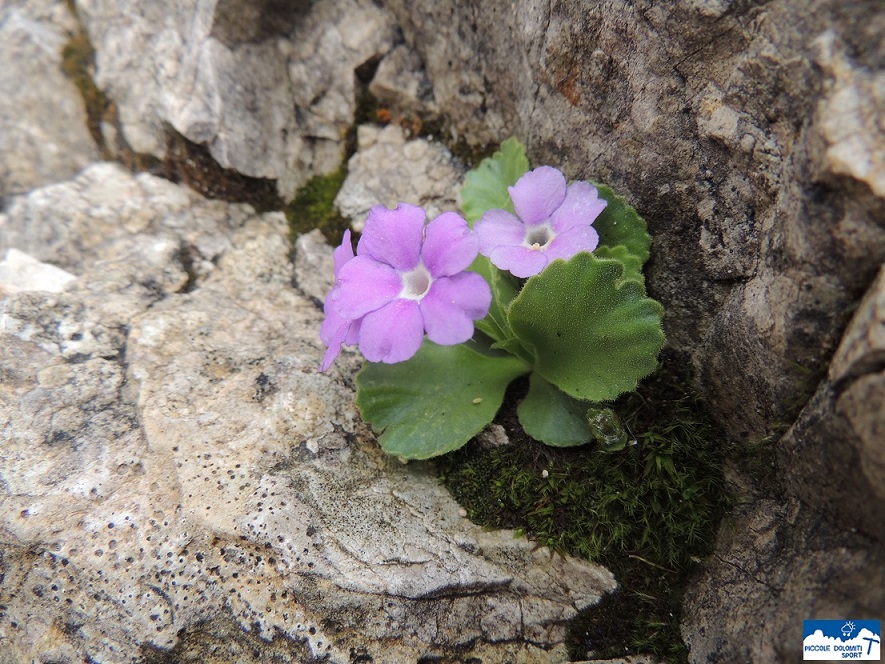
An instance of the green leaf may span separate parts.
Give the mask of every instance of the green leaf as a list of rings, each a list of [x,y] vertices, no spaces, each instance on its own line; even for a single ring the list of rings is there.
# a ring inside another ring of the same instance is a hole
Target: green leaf
[[[533,360],[531,352],[522,345],[510,326],[507,312],[512,301],[517,295],[521,286],[521,281],[507,272],[500,270],[491,264],[488,258],[479,254],[469,269],[481,275],[490,286],[492,294],[492,300],[488,314],[485,318],[475,323],[476,328],[493,339],[492,348],[503,350],[516,356],[530,364]]]
[[[488,314],[485,318],[475,323],[476,327],[497,342],[514,336],[504,311],[500,305],[494,289],[493,276],[497,270],[486,257],[479,254],[468,269],[481,275],[489,285],[492,291],[492,300]]]
[[[535,369],[541,376],[575,398],[593,401],[607,401],[635,388],[639,380],[657,367],[657,356],[664,343],[661,305],[646,296],[642,284],[626,277],[624,264],[617,260],[597,257],[583,251],[568,261],[557,260],[550,263],[543,272],[528,279],[521,293],[512,303],[509,312],[510,325],[523,345],[531,350],[536,358]]]
[[[620,245],[612,247],[599,245],[593,253],[599,258],[612,258],[620,261],[624,264],[625,270],[625,278],[633,279],[645,285],[645,278],[642,272],[642,261],[637,255],[630,253],[626,246]]]
[[[492,293],[492,300],[489,311],[485,319],[476,323],[477,327],[497,341],[503,341],[514,337],[507,318],[506,312],[511,302],[518,294],[519,286],[508,272],[503,272],[492,265],[488,258],[479,255],[471,265],[469,269],[481,275],[489,285]]]
[[[513,208],[507,187],[513,185],[530,168],[524,147],[516,138],[512,137],[502,143],[499,150],[490,157],[482,160],[477,168],[467,173],[465,177],[465,183],[461,191],[462,207],[465,217],[471,224],[481,218],[482,214],[489,209],[503,209],[513,213]]]
[[[593,182],[599,192],[600,197],[608,201],[608,205],[594,222],[593,226],[600,235],[600,246],[614,247],[622,245],[634,256],[639,259],[640,267],[646,262],[650,254],[651,238],[647,231],[646,221],[622,198],[614,194],[608,186]]]
[[[499,342],[495,342],[492,346],[493,349],[504,351],[519,358],[530,366],[535,362],[530,350],[525,347],[518,338],[514,336]]]
[[[497,357],[475,352],[465,345],[442,346],[425,341],[414,358],[398,364],[366,363],[357,376],[357,404],[364,418],[380,436],[379,443],[386,452],[407,459],[427,459],[460,448],[487,425],[494,417],[502,402],[506,387],[513,379],[529,370],[523,362],[509,355]]]
[[[572,398],[542,378],[536,372],[530,376],[530,382],[528,394],[518,407],[518,416],[525,432],[537,440],[549,445],[563,447],[580,445],[591,441],[591,435],[586,414],[589,404]]]

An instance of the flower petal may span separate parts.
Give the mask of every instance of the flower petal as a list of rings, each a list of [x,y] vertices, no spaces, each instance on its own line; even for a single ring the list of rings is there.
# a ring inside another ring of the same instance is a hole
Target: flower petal
[[[356,256],[342,267],[338,276],[337,284],[327,299],[327,310],[331,304],[343,318],[356,319],[387,304],[398,295],[402,288],[402,282],[399,275],[392,267],[367,256]]]
[[[530,249],[523,246],[499,246],[493,250],[489,256],[492,263],[500,269],[510,271],[515,277],[526,278],[539,273],[545,268],[548,260],[545,252]]]
[[[347,333],[344,343],[345,345],[354,346],[358,345],[359,341],[359,335],[362,319],[357,319],[352,321]]]
[[[369,212],[357,250],[357,255],[366,255],[401,271],[413,270],[418,264],[423,240],[425,213],[422,208],[400,202],[396,209],[392,210],[380,205],[373,206]]]
[[[407,360],[416,354],[423,340],[424,332],[423,319],[416,301],[399,298],[381,308],[366,315],[361,321],[359,347],[366,360],[373,362],[395,363]]]
[[[595,228],[589,225],[578,225],[568,230],[559,234],[550,242],[545,251],[549,260],[560,259],[569,259],[581,251],[591,252],[598,246],[599,236]]]
[[[471,230],[466,221],[454,212],[446,212],[437,217],[426,226],[424,242],[421,254],[422,261],[433,277],[443,277],[453,275],[466,270],[477,256],[479,242],[475,232]]]
[[[320,330],[320,336],[324,344],[328,346],[320,368],[320,372],[325,372],[331,365],[337,357],[344,342],[353,346],[356,342],[361,321],[343,318],[335,308],[330,298],[326,303],[325,310],[325,317]]]
[[[337,278],[342,266],[354,257],[354,253],[351,238],[351,232],[348,228],[344,233],[341,245],[333,251],[334,274]]]
[[[352,321],[345,321],[344,325],[340,326],[334,330],[334,333],[329,340],[328,347],[324,356],[320,369],[321,373],[327,371],[339,354],[342,346],[349,332]]]
[[[520,219],[530,225],[540,224],[547,220],[562,203],[566,195],[566,180],[564,175],[557,169],[547,166],[543,166],[526,173],[513,186],[508,188],[516,212]]]
[[[551,216],[551,223],[556,233],[562,233],[577,225],[591,225],[607,205],[607,200],[599,198],[597,188],[585,181],[576,181],[569,186],[563,203]]]
[[[523,223],[510,213],[500,209],[492,209],[485,212],[482,217],[475,225],[475,230],[479,239],[479,252],[485,256],[489,256],[492,250],[498,246],[517,245],[522,244],[525,234],[525,227]]]
[[[339,329],[346,328],[351,323],[351,319],[343,318],[337,311],[331,301],[331,293],[330,297],[327,301],[325,307],[325,317],[321,326],[320,333],[321,339],[325,345],[332,346],[332,340],[338,336]],[[343,342],[344,336],[340,342],[339,343]]]
[[[451,345],[464,342],[470,339],[474,333],[474,320],[481,319],[487,315],[491,301],[491,292],[489,286],[479,274],[468,272],[463,272],[454,276],[441,278],[435,281],[430,290],[420,303],[420,308],[428,337],[433,342],[442,345]]]

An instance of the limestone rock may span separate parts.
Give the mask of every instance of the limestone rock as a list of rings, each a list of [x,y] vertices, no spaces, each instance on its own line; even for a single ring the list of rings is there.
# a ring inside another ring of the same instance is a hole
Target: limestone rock
[[[304,294],[319,303],[323,302],[331,289],[333,284],[333,280],[328,273],[328,266],[332,260],[333,249],[326,242],[320,230],[315,230],[308,233],[300,235],[296,240],[294,269],[297,286]]]
[[[812,507],[843,527],[857,529],[885,541],[885,454],[882,443],[885,438],[885,372],[882,367],[885,356],[885,267],[878,278],[858,308],[833,359],[828,376],[793,426],[780,442],[778,452],[786,484],[790,491]]]
[[[353,230],[361,231],[370,208],[375,205],[383,205],[394,209],[400,201],[424,207],[430,220],[446,211],[458,210],[457,193],[463,180],[464,170],[452,157],[451,153],[444,146],[423,138],[408,140],[400,127],[390,125],[382,129],[372,126],[361,126],[358,135],[360,142],[358,151],[348,162],[348,174],[335,200],[335,204],[343,216],[350,218]]]
[[[89,167],[72,180],[45,187],[11,200],[0,220],[0,249],[15,248],[76,274],[81,274],[89,267],[101,266],[100,276],[107,278],[117,270],[131,270],[134,263],[149,253],[134,246],[148,237],[153,241],[152,250],[159,254],[180,249],[183,253],[175,263],[187,262],[196,279],[213,268],[212,262],[230,244],[229,231],[241,224],[253,212],[251,207],[206,200],[189,190],[148,174],[129,177],[117,163],[98,163]],[[153,275],[162,285],[168,278]]]
[[[111,165],[98,165],[76,179],[11,201],[1,237],[80,275],[60,293],[20,291],[0,300],[0,540],[0,661],[141,661],[148,656],[215,661],[354,661],[414,661],[423,656],[479,656],[485,661],[565,661],[563,622],[615,586],[609,571],[551,553],[507,532],[486,532],[466,520],[427,464],[404,465],[382,454],[355,411],[352,384],[357,356],[344,352],[327,375],[317,371],[324,350],[317,335],[322,312],[294,283],[296,279],[283,215],[209,201],[149,175],[132,176]],[[313,269],[332,280],[328,250],[315,253]]]
[[[885,198],[885,157],[881,148],[885,143],[885,126],[881,121],[885,99],[885,72],[881,65],[875,70],[856,66],[840,46],[836,33],[831,30],[822,34],[817,41],[818,61],[827,71],[826,95],[820,102],[817,110],[825,147],[820,166],[823,171],[847,176],[864,183],[880,198]]]
[[[33,291],[60,292],[69,282],[75,280],[75,276],[55,266],[38,261],[29,255],[15,249],[9,249],[5,259],[0,262],[0,296],[21,291]]]
[[[432,96],[432,89],[419,55],[406,44],[400,44],[391,50],[380,62],[369,87],[369,92],[382,104],[404,112],[416,112],[426,116],[434,112],[435,106]]]
[[[885,215],[881,157],[885,152],[881,118],[885,18],[880,3],[865,0],[816,2],[812,10],[801,0],[772,4],[685,1],[665,3],[612,1],[589,4],[568,0],[483,3],[467,12],[456,0],[385,0],[409,43],[421,55],[439,107],[455,135],[478,147],[515,135],[527,144],[532,163],[560,166],[569,178],[587,178],[612,184],[647,219],[654,242],[648,277],[649,290],[665,305],[668,342],[694,359],[707,400],[732,437],[755,442],[791,417],[813,389],[809,377],[823,372],[854,306],[885,259]]]
[[[280,193],[287,201],[309,176],[333,171],[343,161],[343,138],[352,121],[356,102],[355,72],[360,66],[381,58],[393,45],[393,25],[385,12],[367,0],[321,0],[317,2],[199,2],[194,5],[168,1],[109,3],[98,0],[78,0],[77,9],[95,47],[97,63],[96,82],[117,106],[125,139],[135,151],[162,157],[166,149],[166,123],[192,142],[206,144],[220,165],[250,176],[277,180]]]
[[[796,661],[800,656],[803,620],[848,615],[881,615],[884,608],[881,589],[885,579],[885,559],[881,547],[862,534],[847,531],[794,500],[759,499],[747,502],[740,506],[723,526],[715,554],[687,592],[683,609],[683,635],[690,648],[690,662],[747,662],[758,663]]]
[[[76,26],[75,20],[62,1],[40,0],[32,2],[3,3],[0,7],[0,198],[27,191],[34,187],[67,179],[99,157],[97,148],[87,129],[83,102],[76,86],[62,74],[62,48]]]
[[[885,462],[882,443],[885,438],[885,371],[881,370],[885,349],[885,267],[858,308],[833,359],[829,374],[777,447],[779,474],[788,495],[778,498],[757,496],[745,502],[722,528],[715,554],[687,594],[682,630],[695,662],[716,661],[764,662],[793,660],[795,652],[777,644],[801,644],[801,620],[847,615],[881,615],[885,609],[881,588],[885,580],[885,557],[882,546],[885,535]]]

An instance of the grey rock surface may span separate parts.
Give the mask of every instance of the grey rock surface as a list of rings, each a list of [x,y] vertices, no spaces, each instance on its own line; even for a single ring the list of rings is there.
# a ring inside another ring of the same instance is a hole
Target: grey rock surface
[[[507,532],[487,532],[467,521],[427,464],[404,465],[382,454],[354,410],[352,382],[359,358],[344,352],[329,374],[320,374],[319,308],[292,283],[306,283],[304,269],[332,276],[328,250],[314,246],[311,260],[293,267],[283,216],[211,201],[150,175],[131,176],[112,164],[93,165],[76,179],[14,199],[2,221],[1,239],[78,275],[62,292],[19,291],[0,302],[0,661],[142,661],[147,655],[210,661],[349,661],[364,654],[378,661],[413,661],[422,656],[476,656],[486,661],[564,662],[564,622],[615,586],[609,571],[551,553]]]
[[[362,83],[392,108],[444,116],[452,137],[478,147],[515,135],[526,143],[533,163],[560,166],[569,177],[607,181],[647,218],[655,242],[647,285],[666,307],[668,341],[696,364],[701,391],[733,440],[777,440],[771,486],[741,474],[735,478],[739,501],[686,598],[682,629],[693,661],[790,662],[803,618],[882,615],[885,404],[882,264],[885,259],[885,16],[878,0],[748,3],[721,0],[473,3],[431,0],[222,0],[191,3],[76,0],[77,13],[97,49],[97,82],[116,105],[123,137],[138,152],[163,157],[171,130],[207,147],[220,165],[274,180],[286,199],[309,177],[338,168]],[[0,405],[0,661],[116,661],[168,657],[174,661],[375,660],[406,661],[437,655],[500,661],[562,661],[562,622],[613,585],[608,573],[469,525],[425,465],[402,466],[380,455],[351,403],[356,354],[345,350],[329,375],[319,375],[318,305],[328,290],[330,248],[314,233],[297,239],[293,267],[282,216],[210,200],[150,175],[131,176],[106,163],[65,181],[96,157],[74,87],[58,73],[61,45],[76,26],[64,2],[23,0],[0,3],[0,216]],[[359,226],[370,206],[407,200],[437,211],[455,208],[462,170],[441,146],[364,124],[338,206]]]
[[[852,528],[871,535],[880,541],[885,541],[885,397],[885,266],[860,304],[832,361],[828,375],[791,429],[786,434],[778,446],[779,460],[788,490],[810,506],[844,528]]]
[[[87,128],[83,101],[75,85],[63,75],[61,64],[63,47],[76,27],[76,22],[63,2],[51,0],[33,0],[28,2],[5,2],[0,5],[0,199],[12,194],[26,192],[35,187],[68,179],[86,166],[99,158],[98,149]]]
[[[875,0],[762,3],[708,2],[631,2],[608,0],[590,5],[566,0],[483,3],[467,11],[455,0],[385,0],[408,41],[422,57],[438,105],[456,135],[479,147],[515,135],[526,143],[532,163],[561,166],[569,178],[587,178],[612,184],[647,219],[655,243],[648,278],[650,291],[665,305],[668,343],[690,355],[699,371],[704,394],[732,437],[755,442],[791,419],[813,389],[809,377],[824,371],[852,309],[885,259],[885,201],[881,184],[885,133],[881,119],[885,76],[885,14]]]
[[[885,580],[885,557],[875,540],[829,520],[794,499],[757,499],[740,505],[723,526],[715,554],[707,562],[706,572],[697,578],[686,594],[683,610],[683,635],[691,651],[690,662],[745,662],[760,663],[801,661],[802,620],[849,615],[881,615],[884,608],[881,589]]]
[[[380,62],[368,89],[380,104],[393,108],[401,112],[418,112],[424,117],[435,114],[436,108],[431,85],[420,57],[415,50],[405,44],[399,44],[386,54]]]
[[[756,495],[742,503],[722,528],[715,553],[687,594],[682,630],[695,662],[714,661],[769,662],[795,660],[798,652],[789,645],[802,643],[801,620],[847,615],[879,616],[885,612],[885,600],[881,590],[885,581],[885,454],[885,370],[885,271],[884,267],[855,313],[830,366],[829,374],[777,447],[778,472],[785,490],[782,496]]]
[[[78,0],[77,9],[96,50],[96,83],[117,106],[124,139],[137,152],[162,157],[166,150],[167,124],[192,142],[207,145],[218,164],[249,176],[277,180],[279,192],[287,201],[310,176],[334,171],[344,158],[344,136],[353,121],[356,99],[356,70],[384,55],[393,45],[393,25],[387,13],[368,0],[320,0],[316,2],[215,2],[179,3],[167,1],[149,3]]]
[[[394,209],[401,201],[424,207],[430,220],[446,211],[458,211],[457,193],[462,183],[465,169],[455,161],[447,148],[441,144],[422,138],[408,140],[402,128],[392,125],[380,129],[373,125],[361,125],[358,130],[358,150],[348,162],[348,174],[335,200],[335,205],[344,217],[349,218],[353,229],[361,232],[370,208],[375,205],[383,205]]]
[[[5,259],[0,262],[0,297],[19,291],[33,291],[60,292],[65,286],[77,277],[53,265],[43,263],[16,249],[8,249]]]

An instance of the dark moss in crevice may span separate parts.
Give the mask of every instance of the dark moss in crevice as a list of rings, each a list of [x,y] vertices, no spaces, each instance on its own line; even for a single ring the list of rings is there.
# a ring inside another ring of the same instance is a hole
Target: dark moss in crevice
[[[456,136],[447,121],[441,117],[436,117],[425,120],[422,124],[419,135],[433,139],[445,145],[454,157],[459,160],[469,168],[474,168],[484,159],[493,155],[500,147],[500,143],[488,143],[481,145],[470,144],[463,136]]]
[[[196,288],[198,280],[198,276],[195,270],[194,259],[194,249],[191,245],[182,244],[179,248],[176,256],[182,268],[187,275],[187,279],[184,285],[179,289],[178,293],[187,293],[192,292]]]
[[[629,654],[652,654],[670,661],[685,661],[688,654],[679,632],[681,598],[687,578],[696,560],[710,553],[718,524],[730,505],[722,469],[731,448],[688,386],[688,377],[678,371],[678,358],[668,357],[662,369],[644,382],[636,393],[621,397],[614,407],[638,442],[618,453],[604,453],[594,443],[576,448],[552,448],[529,438],[519,425],[515,409],[527,386],[519,381],[512,386],[496,421],[504,427],[513,444],[501,448],[483,449],[474,443],[438,461],[442,479],[473,521],[484,526],[514,528],[541,545],[601,563],[613,571],[621,589],[602,604],[584,610],[569,628],[568,644],[573,658],[584,659],[590,651],[597,657],[622,657]]]
[[[218,0],[214,11],[211,35],[227,46],[233,48],[246,43],[259,43],[273,37],[287,37],[293,33],[309,12],[313,4],[313,0]]]
[[[356,127],[362,124],[376,124],[381,126],[394,125],[401,127],[409,138],[423,137],[436,141],[446,146],[454,157],[470,168],[474,167],[483,159],[492,155],[501,145],[497,143],[491,143],[479,146],[471,145],[462,136],[456,137],[445,117],[435,113],[419,113],[381,104],[369,91],[367,87],[363,86],[357,97],[357,103],[352,132],[348,135],[348,154],[352,155],[356,148]]]
[[[298,235],[319,229],[330,244],[335,245],[340,244],[344,231],[350,227],[350,220],[342,216],[334,205],[334,200],[343,183],[347,173],[346,165],[342,165],[331,174],[312,177],[297,193],[293,201],[286,206],[285,213],[289,225],[290,237],[293,243]]]

